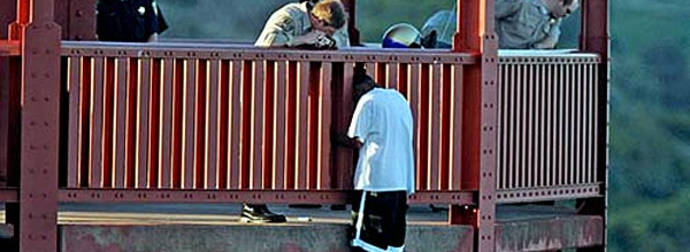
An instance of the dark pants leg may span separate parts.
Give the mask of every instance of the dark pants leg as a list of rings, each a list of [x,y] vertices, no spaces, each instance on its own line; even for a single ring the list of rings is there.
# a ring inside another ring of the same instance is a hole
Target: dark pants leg
[[[406,195],[406,191],[395,191],[393,192],[380,192],[376,193],[368,192],[364,204],[364,216],[360,239],[370,244],[378,247],[384,250],[389,246],[400,247],[404,244],[406,229],[406,222],[405,218],[407,210]],[[353,202],[353,228],[352,237],[354,238],[356,234],[355,228],[359,210],[362,192],[356,192]]]

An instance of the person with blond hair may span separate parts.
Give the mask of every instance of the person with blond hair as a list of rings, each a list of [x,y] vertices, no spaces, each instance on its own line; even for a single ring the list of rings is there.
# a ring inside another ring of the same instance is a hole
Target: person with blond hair
[[[258,47],[283,47],[317,49],[332,49],[350,47],[349,37],[347,30],[347,14],[343,5],[339,0],[322,0],[320,1],[304,1],[300,3],[290,3],[285,5],[273,13],[269,18],[254,45]]]
[[[337,0],[306,0],[299,3],[288,3],[273,13],[269,18],[255,44],[256,47],[275,48],[329,49],[345,48],[350,46],[347,30],[347,14],[342,3]],[[277,223],[286,221],[285,215],[274,213],[264,204],[243,204],[240,221],[250,223]]]

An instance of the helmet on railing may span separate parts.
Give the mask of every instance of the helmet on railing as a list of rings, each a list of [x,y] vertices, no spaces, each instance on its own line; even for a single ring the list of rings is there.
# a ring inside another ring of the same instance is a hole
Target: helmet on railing
[[[382,48],[421,48],[421,33],[413,26],[409,24],[405,23],[400,23],[393,25],[387,29],[383,36],[382,41]]]

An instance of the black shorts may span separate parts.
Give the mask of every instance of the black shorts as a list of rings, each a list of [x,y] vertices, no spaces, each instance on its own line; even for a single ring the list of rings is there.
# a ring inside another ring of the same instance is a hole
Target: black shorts
[[[353,197],[352,223],[353,227],[351,237],[355,240],[359,229],[359,238],[360,240],[384,250],[389,246],[396,247],[400,247],[404,245],[406,229],[407,195],[406,191],[376,192],[366,192],[366,198],[364,199],[363,216],[361,228],[358,229],[360,206],[364,192],[358,190]]]

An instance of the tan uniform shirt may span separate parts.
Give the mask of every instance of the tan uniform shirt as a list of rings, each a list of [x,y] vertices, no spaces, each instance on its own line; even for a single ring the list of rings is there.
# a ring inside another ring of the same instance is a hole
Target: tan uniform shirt
[[[312,26],[310,20],[310,14],[307,8],[307,2],[302,3],[290,3],[284,6],[273,13],[268,20],[262,32],[256,41],[254,45],[260,47],[281,46],[292,47],[292,41],[294,37],[303,35],[311,31]],[[336,31],[332,37],[336,44],[336,47],[341,48],[350,47],[349,36],[347,32],[347,24],[344,27]]]
[[[547,8],[542,0],[496,0],[495,5],[496,30],[499,40],[499,48],[506,49],[545,49],[554,48],[558,41],[560,34],[560,19],[555,19],[551,17]]]

